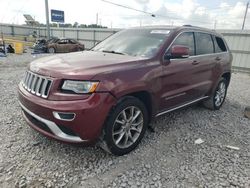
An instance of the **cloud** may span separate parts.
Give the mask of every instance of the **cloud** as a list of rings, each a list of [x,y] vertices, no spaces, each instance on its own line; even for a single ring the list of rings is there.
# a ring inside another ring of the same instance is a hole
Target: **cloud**
[[[141,4],[145,4],[149,3],[149,0],[134,0],[138,3]]]
[[[194,12],[195,16],[196,15],[202,16],[206,14],[206,10],[205,7],[198,7]]]
[[[180,25],[189,24],[214,29],[215,25],[217,29],[240,29],[241,27],[245,6],[242,2],[236,2],[235,4],[231,4],[223,2],[219,4],[214,8],[207,8],[204,4],[200,4],[193,0],[183,0],[179,2],[173,2],[169,1],[167,2],[160,0],[134,0],[142,6],[147,6],[147,11],[155,14],[157,17],[153,18],[148,15],[137,13],[135,15],[131,15],[121,16],[122,20],[126,21],[130,23],[129,25],[138,26],[140,22],[143,25]],[[139,5],[137,9],[140,9]]]
[[[216,1],[217,3],[209,3],[204,1],[192,0],[180,0],[176,1],[170,0],[169,1],[163,0],[118,0],[120,1],[110,0],[110,1],[137,9],[156,14],[155,18],[151,17],[151,15],[142,13],[108,4],[100,0],[90,0],[86,3],[81,0],[70,0],[70,4],[68,0],[49,0],[49,9],[57,9],[65,11],[65,21],[71,23],[76,22],[86,24],[92,24],[96,22],[96,12],[99,16],[99,22],[109,27],[112,23],[113,27],[121,28],[143,25],[172,25],[170,24],[178,25],[189,24],[204,27],[213,28],[216,21],[217,23],[217,28],[230,29],[240,29],[242,23],[245,10],[245,4],[240,1],[229,3],[233,1]],[[24,24],[23,13],[29,14],[34,17],[41,23],[45,23],[44,0],[1,0],[0,13],[1,11],[0,22],[20,24]],[[250,15],[250,11],[247,18],[246,29],[250,29],[250,25],[248,21]],[[207,7],[209,4],[210,8]]]
[[[232,6],[226,3],[221,3],[218,10],[212,11],[211,12],[212,17],[217,21],[218,28],[227,29],[241,29],[241,27],[243,20],[245,9],[245,5],[241,2],[236,2],[236,4]],[[250,25],[248,25],[248,29],[249,27]]]
[[[235,18],[242,18],[244,15],[245,5],[241,2],[237,2],[237,4],[232,8],[228,11],[228,14]]]
[[[226,3],[221,3],[213,9],[211,8],[207,8],[203,5],[198,3],[194,0],[183,0],[180,2],[165,2],[164,7],[160,7],[156,12],[156,14],[160,12],[161,14],[165,15],[170,18],[175,25],[179,25],[188,24],[195,25],[203,27],[214,28],[215,24],[218,28],[229,29],[240,29],[242,22],[243,17],[245,8],[245,5],[241,2],[236,2],[234,5]]]

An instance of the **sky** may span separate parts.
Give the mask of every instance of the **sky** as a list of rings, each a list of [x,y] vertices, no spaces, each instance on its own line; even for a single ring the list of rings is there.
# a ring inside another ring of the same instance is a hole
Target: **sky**
[[[241,29],[247,2],[247,0],[209,0],[211,1],[205,0],[109,0],[109,1],[134,8],[140,10],[155,14],[155,18],[150,15],[116,6],[106,3],[101,0],[49,0],[49,9],[63,10],[65,13],[65,23],[72,23],[77,22],[83,24],[96,24],[96,16],[98,12],[98,23],[108,27],[117,28],[125,28],[143,25],[182,25],[187,24],[210,28],[213,29]],[[0,0],[0,23],[20,24],[24,24],[25,20],[22,14],[29,14],[41,23],[46,23],[45,12],[45,0]],[[246,29],[250,29],[250,8],[249,6],[245,27]]]

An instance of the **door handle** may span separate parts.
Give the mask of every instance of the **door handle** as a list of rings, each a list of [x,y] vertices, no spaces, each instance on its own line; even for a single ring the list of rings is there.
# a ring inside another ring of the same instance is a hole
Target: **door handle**
[[[216,57],[215,59],[216,61],[220,61],[222,59],[220,57]]]
[[[197,65],[201,62],[195,60],[192,62],[192,65]]]

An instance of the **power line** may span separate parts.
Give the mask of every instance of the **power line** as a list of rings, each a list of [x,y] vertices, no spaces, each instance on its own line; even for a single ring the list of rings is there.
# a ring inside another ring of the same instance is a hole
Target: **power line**
[[[8,11],[8,7],[9,8],[12,1],[8,1],[7,8]],[[1,18],[1,21],[2,23],[5,17],[5,14],[3,14]]]
[[[183,20],[183,18],[171,16],[167,16],[159,14],[157,14],[150,12],[145,11],[133,8],[125,5],[114,3],[110,1],[106,0],[100,0],[106,3],[110,4],[124,8],[132,10],[143,13],[151,15],[153,17],[161,17],[171,19],[179,20]],[[197,19],[189,19],[191,20],[187,20],[193,22],[202,23],[211,24],[211,22],[201,21]],[[169,12],[171,13],[170,10]],[[174,13],[176,12],[171,12]]]
[[[17,9],[17,11],[15,12],[17,12],[12,18],[12,22],[15,22],[16,21],[16,17],[21,13],[22,13],[24,8],[26,8],[28,3],[30,0],[27,0],[26,3],[22,4],[21,8]]]
[[[102,1],[106,3],[107,3],[117,6],[128,9],[143,13],[151,15],[153,17],[155,17],[156,15],[155,14],[141,10],[133,8],[128,6],[115,3],[114,3],[110,1],[104,0],[100,0]],[[159,16],[158,14],[157,17],[158,16]]]

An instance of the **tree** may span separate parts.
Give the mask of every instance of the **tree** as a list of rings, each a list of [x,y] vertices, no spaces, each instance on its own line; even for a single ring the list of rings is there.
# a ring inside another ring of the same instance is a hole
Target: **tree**
[[[73,25],[74,28],[77,28],[79,24],[78,22],[75,22]]]
[[[87,25],[85,24],[81,24],[80,23],[79,28],[87,28]]]
[[[59,27],[62,28],[73,28],[71,27],[76,28],[108,28],[105,26],[94,24],[87,25],[85,24],[80,24],[77,22],[76,21],[73,25],[70,23],[59,23]],[[50,23],[50,26],[53,27],[57,27],[57,23]],[[46,24],[41,23],[40,22],[39,27],[46,27]]]

